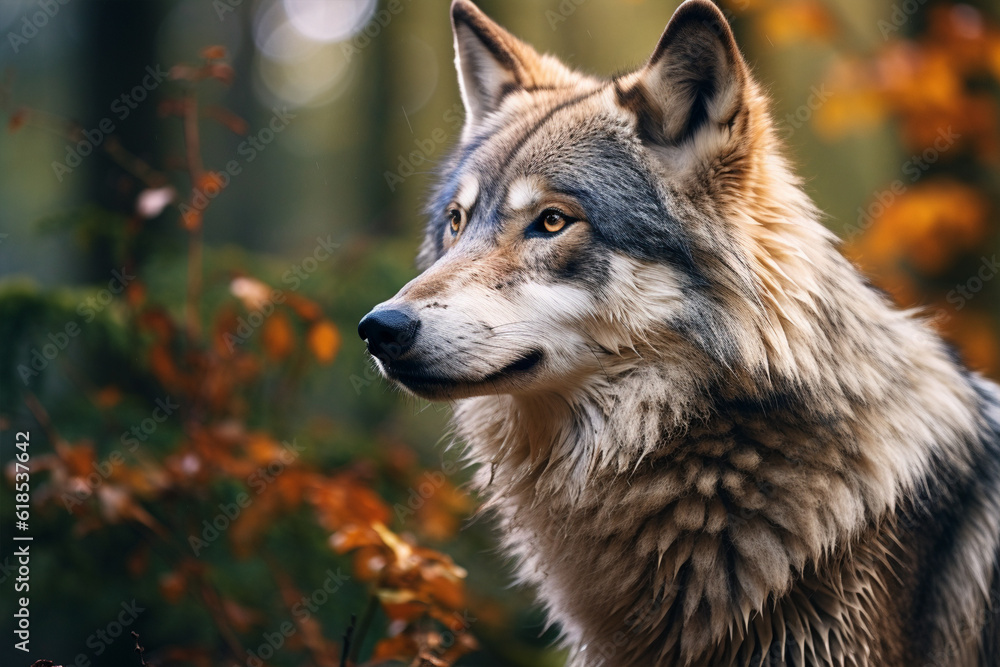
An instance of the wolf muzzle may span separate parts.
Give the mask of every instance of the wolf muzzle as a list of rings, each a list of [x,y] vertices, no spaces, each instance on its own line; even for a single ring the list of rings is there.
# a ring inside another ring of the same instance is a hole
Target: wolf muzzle
[[[377,308],[366,315],[358,325],[358,334],[366,343],[368,351],[385,364],[399,359],[409,351],[415,340],[422,321],[402,308]]]

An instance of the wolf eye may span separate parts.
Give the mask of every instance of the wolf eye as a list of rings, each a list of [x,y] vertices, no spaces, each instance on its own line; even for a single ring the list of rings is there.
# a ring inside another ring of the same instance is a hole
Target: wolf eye
[[[543,218],[543,225],[545,230],[550,233],[555,233],[561,230],[566,225],[567,221],[565,217],[558,213],[554,212],[550,212]]]
[[[545,210],[542,214],[539,220],[541,229],[550,234],[554,234],[559,232],[573,221],[558,210]]]
[[[450,225],[450,229],[453,236],[458,234],[461,230],[464,224],[464,212],[461,208],[453,206],[447,210],[447,215]]]

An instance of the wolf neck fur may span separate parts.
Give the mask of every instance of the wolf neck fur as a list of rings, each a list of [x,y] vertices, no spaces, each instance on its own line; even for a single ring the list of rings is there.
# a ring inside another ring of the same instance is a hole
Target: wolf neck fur
[[[885,590],[876,566],[887,559],[891,544],[860,545],[859,536],[893,517],[900,499],[919,489],[934,461],[948,460],[956,477],[969,474],[967,443],[975,440],[974,391],[941,344],[913,315],[888,308],[882,297],[868,288],[827,240],[796,245],[787,230],[753,250],[772,282],[756,286],[760,311],[736,312],[722,332],[736,342],[738,360],[707,375],[704,349],[686,349],[666,332],[601,359],[600,369],[579,385],[548,393],[481,397],[460,402],[455,413],[458,435],[468,444],[470,459],[482,465],[476,482],[504,526],[508,550],[520,560],[520,576],[565,614],[558,618],[572,646],[594,636],[592,623],[584,634],[572,620],[586,617],[590,596],[572,590],[607,587],[606,598],[644,606],[655,589],[656,619],[672,618],[673,640],[658,643],[661,651],[686,665],[706,661],[727,636],[744,637],[743,656],[754,646],[766,650],[766,609],[787,594],[801,574],[854,548],[866,573],[850,568],[815,586],[843,586],[846,578],[869,597]],[[798,235],[825,235],[803,193],[790,184],[787,191],[758,191],[769,218],[743,221],[760,227],[796,225]],[[816,612],[826,626],[861,622],[847,607]],[[558,570],[580,572],[578,581],[552,581],[544,564],[562,560],[575,562]],[[624,610],[604,621],[610,631],[629,623]],[[794,642],[814,650],[807,622]],[[870,649],[844,645],[842,657]],[[643,618],[650,633],[662,633],[661,625]],[[609,567],[617,574],[604,579],[599,572]],[[822,335],[795,334],[804,326]],[[632,507],[629,517],[615,513],[620,507]],[[796,285],[786,283],[787,274],[800,277]],[[758,229],[755,239],[772,238]]]

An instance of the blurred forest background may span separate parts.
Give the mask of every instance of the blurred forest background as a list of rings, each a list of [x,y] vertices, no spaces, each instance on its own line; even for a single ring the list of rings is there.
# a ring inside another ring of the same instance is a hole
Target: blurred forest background
[[[468,476],[446,438],[447,408],[405,398],[374,376],[354,330],[362,315],[409,279],[423,221],[419,212],[429,173],[456,138],[461,121],[446,0],[0,0],[0,103],[7,131],[0,132],[0,527],[2,664],[27,666],[42,658],[63,665],[313,665],[370,664],[539,666],[561,664],[550,630],[526,593],[511,587],[507,563],[495,553],[489,523],[469,521],[476,504],[463,488]],[[921,305],[975,368],[999,376],[997,263],[1000,190],[1000,9],[995,2],[952,3],[933,0],[728,0],[723,3],[748,59],[773,98],[775,118],[809,190],[854,259],[903,305]],[[677,3],[664,0],[481,0],[482,8],[526,40],[584,70],[606,75],[644,62]],[[16,431],[30,431],[31,506],[30,652],[13,649],[15,509]]]

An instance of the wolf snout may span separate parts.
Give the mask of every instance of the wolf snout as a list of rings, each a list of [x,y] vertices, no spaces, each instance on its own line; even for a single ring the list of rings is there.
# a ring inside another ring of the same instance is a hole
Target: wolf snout
[[[365,316],[358,325],[359,336],[366,342],[368,350],[372,355],[385,362],[400,358],[411,348],[421,324],[420,320],[401,308],[377,308]]]

